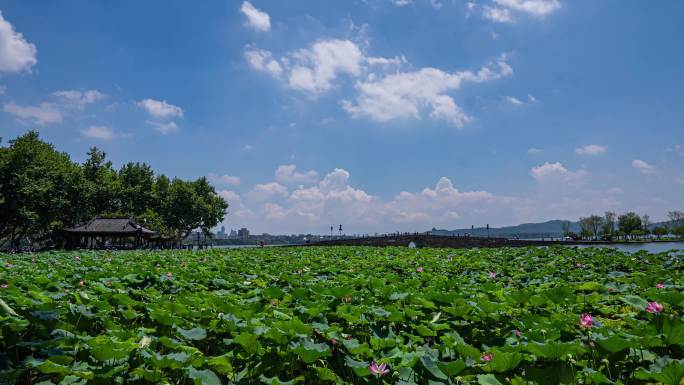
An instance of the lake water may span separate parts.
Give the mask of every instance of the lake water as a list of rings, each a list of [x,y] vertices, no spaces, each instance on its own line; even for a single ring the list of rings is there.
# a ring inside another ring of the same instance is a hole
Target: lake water
[[[595,245],[581,245],[575,246],[581,248],[593,247],[602,248],[612,248],[631,253],[644,250],[650,253],[655,253],[664,252],[672,250],[684,250],[684,242],[652,242],[650,243],[617,244]]]

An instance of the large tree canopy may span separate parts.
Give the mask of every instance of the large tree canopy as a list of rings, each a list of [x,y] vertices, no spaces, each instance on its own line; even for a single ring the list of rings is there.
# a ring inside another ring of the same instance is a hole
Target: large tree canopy
[[[134,217],[144,222],[145,226],[180,241],[194,229],[200,229],[206,233],[223,220],[228,204],[203,177],[193,181],[186,181],[176,178],[171,181],[164,174],[156,175],[149,165],[142,163],[127,163],[117,171],[106,158],[106,153],[92,147],[84,164],[73,163],[66,153],[59,152],[50,144],[41,141],[37,133],[32,131],[9,142],[9,146],[0,148],[0,247],[4,244],[15,248],[22,239],[38,242],[45,241],[55,234],[55,230],[74,225],[96,216],[125,216]]]

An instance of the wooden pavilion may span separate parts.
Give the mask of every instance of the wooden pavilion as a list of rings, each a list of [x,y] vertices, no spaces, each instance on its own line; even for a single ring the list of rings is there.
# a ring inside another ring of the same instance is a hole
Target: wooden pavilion
[[[130,218],[106,218],[96,217],[87,222],[71,228],[64,229],[63,232],[66,248],[121,249],[150,248],[164,247],[167,240],[155,232],[140,225]]]

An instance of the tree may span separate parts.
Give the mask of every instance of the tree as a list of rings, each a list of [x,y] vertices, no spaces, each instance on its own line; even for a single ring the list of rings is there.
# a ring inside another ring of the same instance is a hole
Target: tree
[[[119,170],[118,177],[120,186],[119,197],[121,204],[120,211],[127,215],[134,216],[142,214],[149,208],[153,206],[154,202],[153,188],[154,184],[154,172],[149,165],[142,163],[134,163],[130,162],[125,165]]]
[[[680,238],[684,238],[684,226],[681,226],[674,228],[672,231],[673,234]]]
[[[659,227],[655,227],[653,231],[653,234],[657,236],[658,239],[667,234],[668,234],[668,229],[662,226],[657,226]]]
[[[615,231],[616,219],[617,215],[613,212],[607,211],[604,215],[602,230],[604,237],[610,238],[614,235]]]
[[[618,217],[618,227],[621,233],[625,234],[625,236],[632,234],[633,231],[642,229],[641,219],[638,214],[633,212],[629,212]]]
[[[21,240],[26,237],[40,241],[48,239],[56,229],[81,221],[85,216],[84,205],[76,203],[83,201],[85,197],[84,180],[80,167],[71,161],[66,153],[56,151],[53,146],[40,140],[37,132],[32,131],[11,141],[9,148],[3,148],[0,154],[0,179],[3,183],[0,187],[0,196],[4,198],[0,205],[0,246],[7,243],[14,249],[18,247]]]
[[[580,222],[581,232],[583,237],[591,237],[595,238],[599,235],[599,230],[601,227],[603,219],[597,215],[592,215],[585,218],[580,218]]]
[[[195,181],[185,181],[175,178],[169,184],[165,199],[162,203],[161,216],[166,227],[177,243],[189,235],[192,230],[198,228],[206,234],[210,234],[210,229],[218,224],[223,218],[228,207],[227,202],[217,194],[215,190],[203,176]]]
[[[645,234],[648,234],[649,232],[649,227],[651,224],[650,220],[650,216],[648,214],[644,214],[641,218],[643,230]]]
[[[93,146],[88,153],[88,159],[82,164],[83,173],[86,183],[86,201],[88,217],[117,212],[121,210],[121,203],[119,195],[120,186],[117,174],[110,161],[106,161],[106,154]]]
[[[674,228],[675,227],[676,227],[683,222],[684,222],[684,212],[682,211],[672,211],[668,212],[668,217],[670,220],[670,227]]]

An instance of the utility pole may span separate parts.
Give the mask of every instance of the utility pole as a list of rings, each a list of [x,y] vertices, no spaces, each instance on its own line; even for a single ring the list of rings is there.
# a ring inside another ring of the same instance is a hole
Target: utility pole
[[[333,235],[334,225],[333,227],[331,224],[330,231],[330,238],[332,241]]]
[[[486,225],[487,234],[487,238],[490,238],[489,228],[489,224]]]
[[[339,234],[341,238],[342,234],[343,229],[341,223],[339,226]]]

